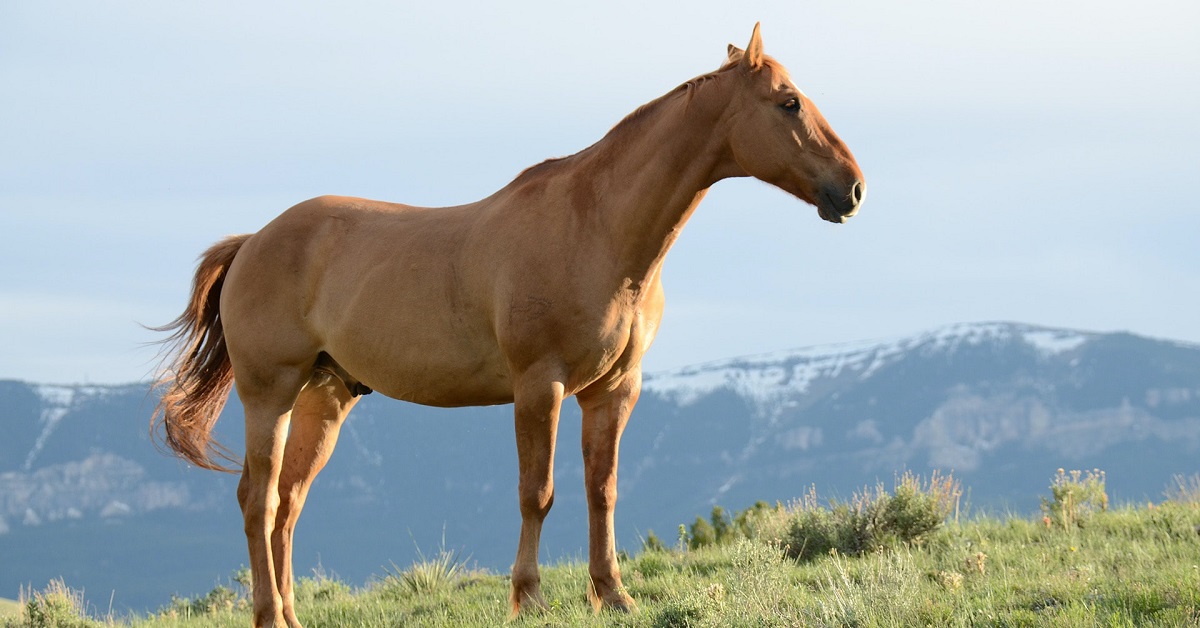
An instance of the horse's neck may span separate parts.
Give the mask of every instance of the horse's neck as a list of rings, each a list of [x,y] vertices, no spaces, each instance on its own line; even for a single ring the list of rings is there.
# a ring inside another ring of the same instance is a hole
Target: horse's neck
[[[701,95],[681,95],[678,101],[661,103],[633,128],[617,130],[595,146],[584,174],[595,187],[596,211],[601,213],[622,275],[636,285],[644,287],[657,273],[667,252],[682,228],[711,185],[717,180],[726,141],[718,126],[721,112],[719,103],[700,101]],[[710,93],[703,95],[713,98],[716,86],[705,86]]]

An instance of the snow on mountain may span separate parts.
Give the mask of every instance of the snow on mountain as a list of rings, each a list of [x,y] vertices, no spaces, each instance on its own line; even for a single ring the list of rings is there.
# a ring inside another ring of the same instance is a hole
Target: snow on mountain
[[[754,401],[761,411],[768,413],[780,399],[808,393],[813,382],[819,379],[835,379],[847,374],[862,382],[869,379],[883,367],[914,351],[953,354],[959,347],[1019,341],[1030,347],[1043,357],[1051,357],[1076,349],[1097,334],[1011,323],[965,323],[950,325],[919,334],[893,339],[869,340],[837,344],[821,345],[724,360],[646,375],[643,387],[684,406],[689,405],[717,390],[725,388]]]
[[[186,484],[156,477],[165,465],[147,469],[145,458],[155,461],[161,456],[146,456],[144,440],[146,417],[139,412],[147,393],[141,384],[109,386],[42,384],[25,385],[6,381],[4,413],[10,425],[8,446],[0,453],[0,535],[8,532],[15,521],[27,526],[97,516],[103,518],[162,509],[186,508],[192,496]],[[19,391],[24,392],[30,405],[22,407]]]
[[[41,431],[25,459],[21,469],[27,472],[31,470],[39,454],[62,420],[75,405],[78,398],[85,403],[89,400],[109,394],[110,388],[101,386],[63,385],[37,385],[32,389],[43,400],[43,407],[39,419]]]

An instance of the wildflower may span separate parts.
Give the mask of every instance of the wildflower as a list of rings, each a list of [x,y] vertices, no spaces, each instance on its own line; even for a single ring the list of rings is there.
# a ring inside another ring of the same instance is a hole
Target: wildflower
[[[957,572],[943,570],[936,573],[936,578],[939,584],[944,588],[948,590],[957,590],[963,585],[963,575]]]
[[[985,563],[986,565],[987,555],[983,552],[978,552],[972,556],[968,556],[965,560],[965,568],[969,571],[978,571],[979,575],[984,575],[986,571]]]

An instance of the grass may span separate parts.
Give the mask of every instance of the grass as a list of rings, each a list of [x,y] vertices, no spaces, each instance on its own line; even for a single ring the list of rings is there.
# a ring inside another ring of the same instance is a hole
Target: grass
[[[636,614],[593,613],[585,598],[586,565],[572,562],[543,568],[543,591],[551,609],[510,622],[513,627],[571,626],[670,627],[697,626],[1200,626],[1200,499],[1098,509],[1066,526],[1050,517],[959,517],[922,536],[920,542],[873,543],[868,551],[848,554],[833,547],[823,555],[790,559],[787,540],[772,533],[791,530],[785,520],[813,512],[813,504],[790,508],[761,508],[739,521],[760,521],[758,525],[731,524],[725,539],[690,549],[684,539],[672,550],[659,545],[622,559],[623,581],[641,608]],[[326,577],[304,579],[297,586],[298,613],[306,626],[497,626],[507,624],[509,581],[506,575],[466,570],[452,555],[442,553],[356,589]],[[127,625],[144,628],[242,626],[250,623],[243,592],[227,588],[204,598],[210,602],[174,601],[155,616],[125,619]],[[5,622],[1,626],[61,625]],[[849,518],[857,530],[861,519]]]
[[[0,598],[0,619],[11,616],[19,615],[21,606],[17,601],[4,598]]]

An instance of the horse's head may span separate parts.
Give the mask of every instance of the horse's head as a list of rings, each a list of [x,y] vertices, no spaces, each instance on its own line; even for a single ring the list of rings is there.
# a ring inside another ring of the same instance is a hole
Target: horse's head
[[[865,194],[863,176],[853,156],[809,98],[795,86],[785,68],[771,57],[764,55],[758,24],[745,51],[730,44],[725,70],[738,73],[739,87],[731,103],[729,145],[738,168],[746,174],[772,184],[817,207],[820,217],[830,222],[841,223],[858,211]]]

